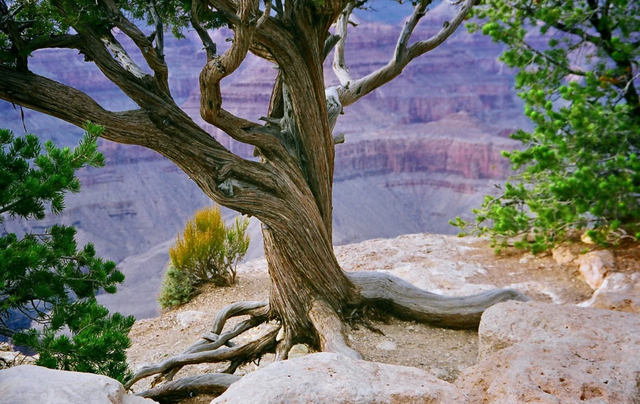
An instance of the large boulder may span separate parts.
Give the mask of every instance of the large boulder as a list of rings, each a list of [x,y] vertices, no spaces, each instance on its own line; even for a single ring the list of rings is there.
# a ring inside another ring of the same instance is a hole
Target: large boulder
[[[417,403],[466,403],[464,395],[451,384],[438,379],[421,369],[357,360],[330,353],[320,353],[274,363],[247,375],[233,385],[222,395],[213,401],[212,404],[249,404],[253,403],[268,404],[282,403],[295,404],[332,403],[367,404],[384,403],[388,404]]]
[[[467,394],[471,403],[600,403],[637,404],[640,400],[640,314],[566,306],[562,306],[532,302],[505,302],[492,307],[483,314],[479,330],[480,342],[479,363],[463,372],[455,383]]]
[[[114,379],[102,375],[54,370],[42,367],[29,365],[23,365],[0,371],[0,403],[5,404],[139,404],[152,404],[156,401],[131,395],[127,395],[121,383]]]

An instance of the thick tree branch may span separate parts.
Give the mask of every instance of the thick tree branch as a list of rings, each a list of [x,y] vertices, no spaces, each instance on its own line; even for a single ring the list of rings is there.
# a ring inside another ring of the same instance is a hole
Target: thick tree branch
[[[442,29],[434,36],[424,41],[419,41],[408,47],[411,36],[420,19],[425,15],[426,9],[432,0],[422,0],[416,6],[412,15],[405,25],[399,37],[393,57],[387,65],[358,80],[351,81],[349,87],[341,86],[337,88],[343,107],[352,104],[365,95],[385,84],[398,76],[411,60],[437,47],[453,34],[468,14],[476,0],[465,0],[461,8],[453,19],[444,25]]]
[[[0,65],[0,98],[47,114],[81,127],[88,121],[104,126],[105,130],[102,137],[119,143],[140,145],[156,151],[168,158],[185,171],[205,193],[217,202],[232,209],[264,219],[270,219],[268,206],[277,206],[280,200],[274,196],[280,186],[279,179],[269,166],[242,159],[230,152],[190,119],[184,112],[170,104],[147,110],[142,109],[120,112],[113,112],[105,110],[86,94],[76,89],[29,72],[21,72]]]
[[[42,49],[54,48],[75,49],[80,50],[82,47],[82,38],[76,34],[66,34],[64,35],[59,35],[48,37],[39,37],[28,43],[29,53]]]
[[[88,121],[108,127],[105,137],[120,143],[141,145],[145,146],[149,143],[146,136],[142,135],[141,131],[155,129],[152,123],[141,110],[118,112],[111,112],[104,109],[86,94],[76,89],[35,74],[28,72],[19,72],[4,66],[0,66],[0,98],[69,122],[77,126],[81,127]]]
[[[235,71],[246,57],[256,31],[269,17],[270,6],[267,6],[265,12],[259,17],[258,1],[252,0],[240,0],[238,8],[238,21],[234,26],[235,36],[231,47],[222,55],[209,60],[203,69],[200,75],[201,103],[200,111],[203,119],[207,122],[219,128],[236,140],[259,147],[263,152],[282,154],[284,150],[276,138],[257,129],[259,125],[237,117],[222,108],[222,98],[220,86],[220,81]]]

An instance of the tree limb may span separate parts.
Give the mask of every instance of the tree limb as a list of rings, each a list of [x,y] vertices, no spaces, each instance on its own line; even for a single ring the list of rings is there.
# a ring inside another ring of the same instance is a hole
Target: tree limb
[[[332,67],[334,72],[340,81],[341,85],[348,88],[351,78],[348,67],[345,60],[345,48],[348,29],[349,19],[356,4],[355,0],[351,0],[347,5],[336,23],[336,33],[339,37],[335,49]]]
[[[151,15],[155,25],[156,33],[155,37],[156,45],[154,48],[152,41],[133,23],[122,13],[118,5],[112,0],[100,0],[104,8],[111,16],[114,25],[133,41],[140,51],[146,62],[153,72],[159,87],[165,94],[169,95],[168,76],[168,68],[164,60],[163,24],[155,8],[155,0],[148,0]]]
[[[219,128],[236,140],[259,147],[264,150],[275,152],[282,152],[278,141],[272,136],[257,132],[248,132],[243,129],[259,126],[246,120],[237,117],[222,108],[222,97],[220,87],[220,81],[235,71],[246,57],[248,52],[255,32],[268,16],[266,12],[258,18],[258,2],[253,0],[241,0],[238,5],[239,22],[234,27],[235,34],[233,44],[223,55],[213,58],[207,62],[200,75],[201,103],[200,112],[203,119],[207,122]]]
[[[419,56],[436,48],[452,35],[466,17],[474,4],[475,0],[465,0],[461,8],[453,19],[447,24],[434,36],[424,41],[419,41],[408,47],[409,40],[420,19],[425,15],[426,8],[433,0],[422,0],[416,5],[412,15],[405,25],[398,39],[393,58],[386,65],[364,77],[350,82],[349,88],[340,85],[337,89],[343,107],[350,105],[365,95],[385,84],[398,76],[410,61]]]
[[[216,56],[217,52],[217,47],[208,33],[207,30],[202,27],[198,20],[197,13],[198,0],[193,0],[190,15],[190,21],[192,26],[198,35],[204,47],[207,54],[207,61],[211,60]]]

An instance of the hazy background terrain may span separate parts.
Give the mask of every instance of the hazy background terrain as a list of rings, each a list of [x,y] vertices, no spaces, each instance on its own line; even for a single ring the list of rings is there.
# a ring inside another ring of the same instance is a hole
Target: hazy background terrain
[[[334,194],[334,241],[337,245],[416,232],[456,233],[447,221],[457,215],[469,217],[470,209],[509,174],[508,161],[500,157],[500,151],[518,146],[507,135],[517,128],[527,126],[520,101],[513,88],[513,74],[496,60],[502,49],[481,35],[469,35],[463,27],[441,47],[413,61],[397,79],[348,108],[339,119],[335,133],[345,132],[347,143],[337,146]],[[83,185],[81,194],[67,196],[67,209],[59,216],[51,216],[41,222],[6,219],[4,230],[19,233],[41,230],[57,222],[77,227],[79,244],[93,242],[100,255],[115,262],[128,278],[117,294],[99,297],[110,308],[144,319],[158,313],[156,298],[168,259],[168,247],[195,210],[212,203],[179,168],[153,151],[100,140],[100,149],[107,158],[106,168],[84,169],[78,173]],[[359,77],[387,63],[392,54],[404,17],[411,13],[410,5],[373,1],[377,12],[362,12],[352,18],[359,25],[350,31],[346,58],[353,76]],[[166,52],[172,93],[178,105],[230,149],[243,156],[251,156],[252,147],[235,143],[200,119],[198,77],[206,57],[196,34],[187,31],[185,40],[167,39]],[[94,97],[105,108],[119,111],[136,107],[91,64],[72,51],[48,50],[36,53],[29,63],[35,72],[76,87]],[[224,108],[253,121],[266,114],[275,70],[268,62],[251,57],[231,76],[222,81]],[[76,145],[83,132],[73,125],[24,109],[24,125],[27,131],[65,146]],[[451,14],[451,6],[443,3],[431,8],[413,36],[424,39],[438,31]],[[19,107],[0,101],[0,125],[23,135],[24,130]],[[263,255],[259,224],[254,220],[250,227],[252,242],[247,260]],[[213,33],[215,42],[222,45],[233,34],[226,29]],[[327,83],[337,83],[328,63],[326,73]],[[235,213],[225,209],[225,217],[232,218]]]

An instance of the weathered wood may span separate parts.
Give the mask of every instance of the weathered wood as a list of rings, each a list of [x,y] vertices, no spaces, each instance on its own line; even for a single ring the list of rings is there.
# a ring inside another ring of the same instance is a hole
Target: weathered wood
[[[419,0],[415,6],[413,14],[407,21],[399,37],[393,57],[386,65],[363,77],[355,80],[348,80],[348,85],[342,84],[337,87],[342,105],[346,107],[352,104],[367,94],[392,80],[400,74],[403,70],[413,59],[436,48],[457,30],[468,14],[476,0],[465,0],[460,9],[453,19],[443,26],[439,32],[426,40],[418,41],[409,47],[409,43],[414,30],[420,20],[425,14],[427,6],[432,3],[432,0]],[[344,72],[338,69],[339,78],[344,79]]]
[[[268,302],[241,301],[231,304],[218,311],[214,320],[210,331],[202,335],[200,339],[183,351],[182,355],[214,350],[224,345],[231,347],[236,347],[230,340],[246,331],[259,325],[268,320],[267,315],[269,311]],[[152,383],[152,387],[163,381],[170,381],[182,368],[182,366],[176,366],[164,372],[156,377]],[[231,330],[225,333],[221,333],[227,320],[234,317],[244,315],[251,315],[251,318],[238,324]]]
[[[260,338],[238,347],[231,348],[223,347],[214,351],[210,351],[179,355],[169,358],[159,364],[142,366],[132,377],[125,387],[129,388],[138,381],[142,379],[156,374],[165,372],[175,367],[203,363],[214,363],[230,361],[240,359],[247,362],[259,357],[266,353],[275,351],[276,337],[280,327],[275,327],[272,330]]]
[[[363,303],[379,305],[387,309],[400,318],[419,321],[443,327],[458,328],[477,328],[482,314],[489,307],[503,301],[511,300],[528,301],[528,297],[518,291],[510,289],[498,289],[469,296],[459,297],[444,296],[425,291],[397,277],[385,273],[364,271],[362,272],[349,272],[348,276],[355,285],[359,287]]]
[[[158,387],[135,394],[139,396],[152,399],[160,403],[169,403],[196,396],[202,394],[220,395],[233,383],[240,380],[241,376],[222,373],[210,373],[201,375],[182,378],[162,385]]]
[[[228,305],[216,313],[210,332],[216,334],[220,334],[227,320],[234,317],[245,315],[261,316],[266,314],[268,311],[268,302],[260,301],[241,301]],[[259,309],[265,309],[267,310],[256,311]]]

